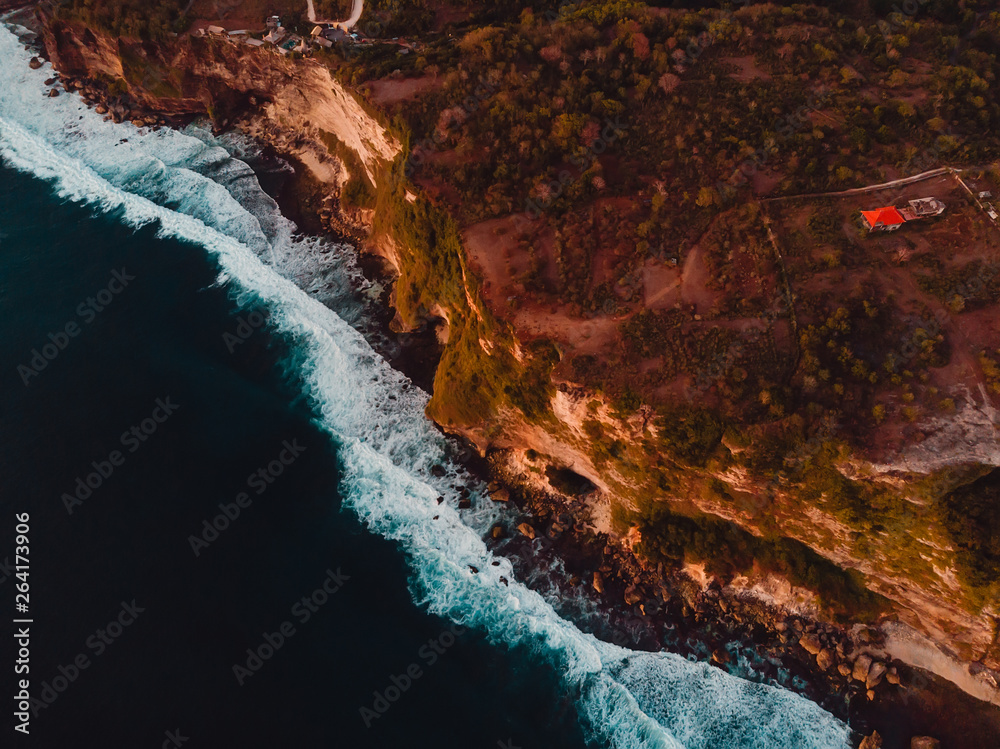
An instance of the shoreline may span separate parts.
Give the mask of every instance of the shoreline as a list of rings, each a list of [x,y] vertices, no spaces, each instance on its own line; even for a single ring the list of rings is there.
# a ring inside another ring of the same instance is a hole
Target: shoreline
[[[848,655],[858,646],[845,630],[785,615],[757,600],[749,604],[719,586],[696,590],[677,573],[655,580],[649,570],[641,568],[626,547],[574,523],[560,523],[560,514],[572,518],[580,503],[553,495],[539,496],[487,461],[465,461],[471,472],[509,494],[510,519],[505,519],[505,537],[490,545],[511,559],[521,578],[531,585],[532,575],[541,569],[537,560],[560,559],[565,566],[568,579],[548,581],[556,588],[596,605],[594,617],[607,627],[594,633],[607,640],[639,649],[667,649],[724,667],[732,657],[725,645],[735,641],[760,656],[765,675],[773,679],[780,667],[806,682],[809,689],[792,689],[817,702],[841,718],[852,718],[873,729],[903,723],[901,715],[917,716],[930,705],[960,704],[957,687],[929,682],[923,689],[930,699],[896,698],[883,686],[876,702],[868,702],[859,684],[832,688],[827,682],[837,670],[832,664],[825,672],[816,666],[812,654],[794,642],[813,633],[834,650],[840,642]],[[350,225],[342,214],[333,222],[323,217],[332,202],[328,187],[313,178],[298,157],[264,144],[275,156],[298,166],[276,198],[283,214],[294,221],[304,233],[330,234],[355,246],[362,271],[387,287],[379,304],[378,329],[395,339],[400,335],[392,329],[393,310],[390,305],[392,273],[386,262],[335,227]],[[432,384],[439,348],[433,331],[426,328],[406,336],[409,342],[389,362],[425,390]],[[953,725],[929,734],[948,742],[943,746],[961,746],[970,739],[969,722],[952,720]],[[533,542],[516,530],[518,522],[529,522],[538,532]],[[601,591],[593,583],[593,572],[602,574]],[[184,124],[181,119],[157,117],[167,123]],[[915,684],[912,674],[908,682],[900,668],[900,681]],[[984,740],[1000,734],[1000,721],[994,734],[984,734]],[[585,622],[575,618],[582,628],[591,631]]]
[[[885,659],[885,666],[894,671],[898,686],[882,678],[875,684],[876,700],[868,700],[866,685],[838,672],[835,664],[819,670],[813,654],[796,643],[812,634],[847,656],[869,650],[846,629],[789,613],[779,607],[715,584],[697,591],[683,572],[676,571],[657,582],[632,552],[606,535],[570,522],[561,530],[560,516],[572,515],[574,500],[535,491],[493,463],[502,450],[479,457],[474,444],[457,435],[447,435],[466,447],[462,461],[465,468],[491,488],[491,494],[509,497],[500,537],[485,537],[491,549],[511,561],[522,582],[537,590],[536,574],[550,573],[556,563],[565,568],[566,578],[545,580],[567,600],[588,603],[595,609],[588,615],[572,605],[558,612],[598,638],[635,650],[666,651],[707,663],[748,680],[771,684],[808,698],[851,726],[857,744],[873,731],[878,731],[886,749],[909,749],[911,736],[935,736],[946,749],[970,740],[984,747],[1000,732],[1000,714],[976,731],[976,708],[983,703],[938,676],[913,669],[902,662]],[[311,226],[328,236],[353,245],[365,276],[385,286],[378,308],[380,332],[392,338],[402,335],[392,328],[391,290],[396,278],[389,263],[362,240],[344,235],[293,198],[303,190],[301,186],[274,195],[282,213],[312,234]],[[408,334],[410,342],[389,363],[426,391],[432,384],[440,349],[433,331],[426,328]],[[266,147],[298,168],[288,181],[322,186],[295,155]],[[655,591],[648,600],[628,604],[628,600],[644,589]],[[532,540],[518,530],[520,523],[529,523],[537,534]],[[753,663],[756,675],[734,668],[740,660]],[[942,714],[954,705],[964,717],[960,722]],[[878,645],[879,631],[868,628],[866,637]],[[602,574],[602,589],[598,591],[592,583],[594,573]],[[784,672],[783,684],[775,679]]]

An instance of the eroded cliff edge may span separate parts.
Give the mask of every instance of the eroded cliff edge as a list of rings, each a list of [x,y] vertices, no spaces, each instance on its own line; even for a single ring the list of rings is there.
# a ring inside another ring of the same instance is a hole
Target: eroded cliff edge
[[[149,111],[168,116],[206,115],[219,127],[234,124],[298,159],[333,199],[322,208],[365,235],[364,243],[389,261],[398,275],[393,300],[402,330],[433,321],[443,344],[429,414],[445,428],[466,437],[483,451],[500,450],[497,463],[530,490],[571,497],[579,491],[564,471],[586,478],[595,489],[584,493],[579,519],[637,553],[653,569],[690,549],[687,573],[706,592],[714,571],[720,573],[731,596],[747,595],[811,618],[882,624],[885,639],[866,650],[877,657],[892,657],[942,674],[979,698],[999,703],[996,671],[1000,669],[995,584],[971,594],[956,577],[956,545],[936,516],[922,511],[934,497],[974,485],[981,492],[997,491],[996,419],[987,393],[970,393],[954,415],[937,417],[926,429],[928,439],[869,454],[852,451],[836,439],[838,426],[794,414],[768,428],[742,431],[722,427],[700,408],[665,418],[636,403],[631,410],[570,377],[558,346],[525,334],[485,297],[480,271],[467,248],[468,233],[406,178],[407,135],[341,84],[316,60],[293,60],[222,39],[184,37],[169,46],[111,38],[73,24],[50,21],[43,32],[49,56],[64,78],[81,78],[113,118],[141,120]],[[710,562],[717,543],[743,547],[745,553],[774,560],[770,566],[729,564],[717,571]],[[878,502],[886,522],[856,521],[853,504]],[[632,589],[624,604],[633,608],[655,593]],[[780,444],[778,459],[762,460],[758,447]],[[502,244],[505,232],[495,232],[492,240]]]

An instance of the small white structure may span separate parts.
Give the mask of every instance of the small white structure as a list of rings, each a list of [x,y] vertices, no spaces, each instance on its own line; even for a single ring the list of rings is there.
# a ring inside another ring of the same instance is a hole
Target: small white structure
[[[322,36],[317,36],[314,40],[315,43],[320,46],[326,48],[332,48],[333,44],[330,40]]]
[[[924,198],[908,201],[909,205],[909,209],[904,208],[901,212],[906,220],[936,216],[944,212],[946,206],[943,202],[933,197]]]
[[[207,27],[208,34],[218,35],[222,35],[226,33],[226,31],[223,27],[212,25]]]
[[[982,191],[978,193],[978,198],[981,199],[987,199],[992,198],[992,192],[990,191]]]
[[[272,30],[280,27],[281,25],[280,16],[274,15],[269,17],[266,21],[266,29]]]
[[[932,197],[928,197],[909,201],[910,207],[914,210],[916,214],[921,216],[936,215],[940,215],[945,209],[945,204],[936,198]]]
[[[247,38],[245,41],[248,46],[255,47],[261,47],[265,45],[264,41],[259,39],[253,38]]]
[[[264,37],[264,41],[274,44],[278,44],[286,35],[286,32],[284,28],[279,26],[273,29]]]

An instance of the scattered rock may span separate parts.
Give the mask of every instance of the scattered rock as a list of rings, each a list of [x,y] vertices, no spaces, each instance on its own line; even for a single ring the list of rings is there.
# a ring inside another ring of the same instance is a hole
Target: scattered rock
[[[711,655],[711,661],[718,665],[728,664],[731,658],[729,652],[722,648],[716,648]]]
[[[812,655],[817,655],[822,649],[822,644],[818,636],[810,633],[805,635],[800,638],[799,643],[806,651]]]
[[[431,467],[430,471],[433,476],[438,477],[443,477],[446,472],[445,468],[439,464],[436,464]]]
[[[941,749],[941,742],[933,737],[912,737],[910,744],[910,749]]]
[[[472,504],[469,499],[460,499],[458,503],[458,509],[467,509],[471,508]]]
[[[852,671],[851,667],[844,663],[838,665],[837,669],[841,676],[845,677],[849,677],[851,675]]]
[[[494,501],[501,502],[508,502],[510,498],[509,490],[504,489],[500,489],[490,494],[490,498]]]
[[[55,97],[59,96],[59,90],[54,88],[53,88],[49,90],[48,96],[51,97]]]
[[[887,671],[885,664],[881,662],[874,662],[871,667],[867,676],[866,685],[868,689],[872,689],[878,685],[882,680],[883,676]]]
[[[883,745],[883,741],[880,735],[877,731],[874,731],[872,735],[864,738],[859,746],[859,749],[880,749]]]
[[[535,529],[529,524],[524,522],[517,525],[517,530],[523,535],[527,537],[531,540],[534,540],[536,535]]]
[[[872,662],[872,658],[870,656],[862,654],[855,660],[852,674],[852,678],[856,681],[862,682],[866,682]]]
[[[871,643],[872,637],[870,632],[867,628],[863,628],[858,631],[857,635],[857,639],[859,643],[863,644],[867,644]]]
[[[29,68],[33,70],[39,69],[43,64],[41,60],[36,57],[32,57],[29,62]]]
[[[874,690],[869,688],[866,692],[866,696],[867,698],[870,702],[875,700],[876,694]]]
[[[108,112],[108,108],[103,104],[98,104],[95,109],[95,112],[100,115],[106,114]]]
[[[599,571],[595,571],[593,577],[593,587],[595,591],[599,594],[604,594],[604,587],[602,575]]]
[[[816,655],[817,666],[824,671],[828,670],[833,664],[835,659],[834,652],[828,648],[824,648]]]
[[[444,496],[438,496],[436,501],[439,505],[443,503],[445,499]]]
[[[642,596],[638,593],[638,586],[633,584],[627,587],[624,594],[624,600],[627,605],[632,606],[642,600]]]
[[[505,534],[503,526],[499,524],[493,526],[490,533],[493,539],[501,539],[505,537]]]
[[[506,586],[508,586],[508,581],[506,577],[502,576],[499,579],[500,582]]]
[[[470,570],[473,574],[478,574],[479,570],[476,566],[472,565],[468,565]]]
[[[48,86],[52,86],[58,79],[54,77],[52,77],[44,81],[44,85]]]
[[[885,676],[886,681],[891,684],[896,685],[900,684],[900,679],[897,671],[895,667],[890,667]]]

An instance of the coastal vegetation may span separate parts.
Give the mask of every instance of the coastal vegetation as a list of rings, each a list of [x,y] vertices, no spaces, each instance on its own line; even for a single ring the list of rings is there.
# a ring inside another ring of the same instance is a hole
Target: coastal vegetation
[[[635,2],[450,4],[447,13],[420,0],[367,3],[360,30],[387,42],[340,49],[318,58],[362,95],[404,145],[404,153],[369,180],[358,156],[329,133],[320,137],[351,175],[340,194],[344,207],[374,209],[374,238],[390,237],[401,251],[395,299],[399,323],[410,329],[432,320],[446,336],[428,411],[439,423],[488,443],[517,433],[525,421],[574,445],[622,502],[619,531],[638,525],[644,554],[663,563],[704,562],[720,576],[769,571],[816,591],[825,607],[841,616],[874,617],[886,604],[865,587],[871,582],[842,561],[937,592],[944,569],[963,581],[958,603],[975,614],[998,601],[994,480],[969,473],[934,483],[896,468],[872,470],[928,437],[931,419],[949,419],[969,405],[967,393],[1000,392],[1000,354],[977,313],[995,311],[1000,297],[996,227],[950,176],[926,184],[948,205],[945,215],[888,235],[869,234],[859,226],[859,209],[898,199],[889,191],[847,197],[802,195],[855,188],[943,166],[967,166],[964,178],[1000,193],[998,173],[977,167],[1000,156],[1000,93],[995,76],[1000,29],[998,14],[931,1],[914,17],[892,17],[872,3],[864,13],[840,6],[672,4]],[[554,418],[551,397],[565,383],[585,389],[595,406],[570,427]],[[128,86],[144,85],[143,59],[122,54]],[[167,76],[156,96],[190,93],[185,79]],[[488,240],[473,253],[464,236],[485,224]],[[134,36],[160,35],[157,31],[121,27]],[[418,42],[404,53],[392,36]],[[110,29],[117,16],[92,16]],[[673,507],[682,499],[704,511]]]

